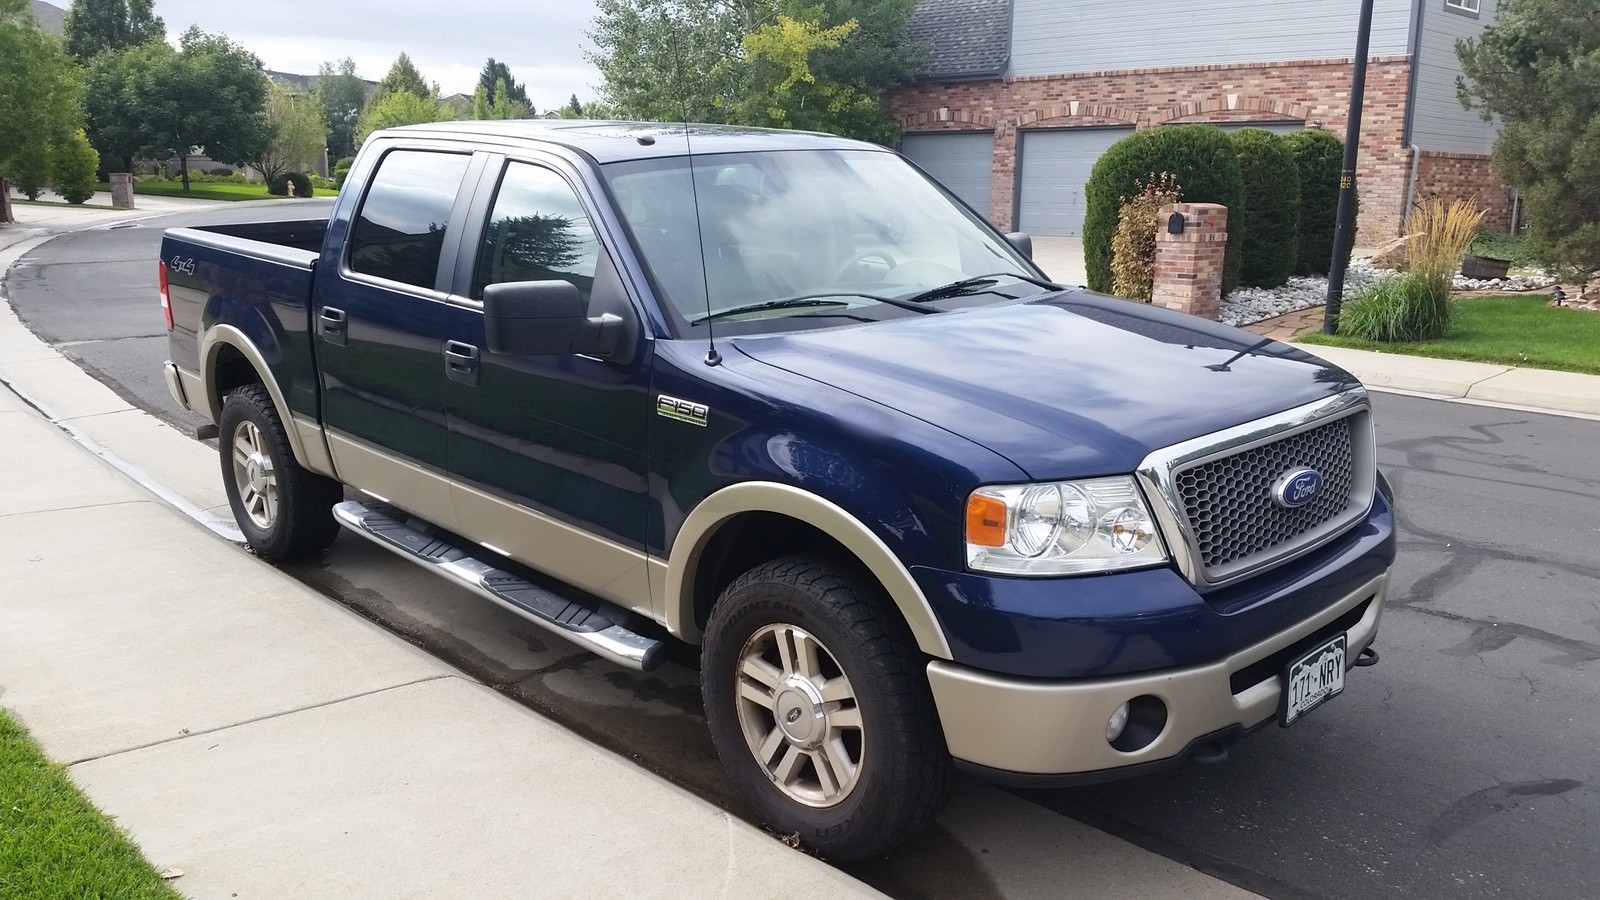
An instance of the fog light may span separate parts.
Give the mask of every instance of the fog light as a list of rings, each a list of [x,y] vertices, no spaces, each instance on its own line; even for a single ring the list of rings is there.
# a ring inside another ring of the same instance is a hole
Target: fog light
[[[1107,741],[1114,743],[1123,733],[1129,721],[1130,711],[1129,704],[1124,703],[1113,712],[1108,721],[1105,732]]]

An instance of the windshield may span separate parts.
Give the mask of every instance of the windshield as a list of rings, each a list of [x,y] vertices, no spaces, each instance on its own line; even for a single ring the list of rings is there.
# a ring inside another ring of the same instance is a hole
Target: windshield
[[[1017,279],[1037,278],[1037,272],[1009,245],[897,155],[869,150],[807,150],[695,155],[692,168],[687,157],[613,163],[604,167],[608,184],[678,333],[694,333],[714,321],[717,332],[742,333],[829,326],[934,312],[1012,297],[983,291],[959,291],[927,300],[924,309],[903,300],[978,276],[988,276],[1008,290],[1020,285],[1029,294],[1042,290]]]

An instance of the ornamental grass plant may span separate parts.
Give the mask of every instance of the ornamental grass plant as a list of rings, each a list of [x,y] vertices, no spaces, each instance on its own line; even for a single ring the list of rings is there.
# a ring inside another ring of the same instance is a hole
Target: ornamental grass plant
[[[1451,287],[1463,256],[1478,234],[1485,213],[1467,201],[1444,202],[1435,200],[1417,204],[1409,222],[1411,235],[1406,248],[1406,273],[1367,285],[1345,300],[1339,314],[1340,332],[1351,337],[1382,343],[1408,343],[1438,340],[1446,334],[1452,318]]]

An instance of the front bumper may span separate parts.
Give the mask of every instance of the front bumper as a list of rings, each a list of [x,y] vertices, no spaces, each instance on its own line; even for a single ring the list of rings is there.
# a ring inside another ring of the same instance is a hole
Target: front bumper
[[[1374,640],[1382,613],[1387,571],[1301,622],[1211,664],[1120,677],[1058,681],[1001,676],[941,660],[930,662],[927,672],[950,752],[957,760],[999,772],[1023,775],[1087,775],[1111,778],[1184,756],[1195,742],[1214,735],[1254,728],[1276,715],[1282,692],[1281,666],[1275,664],[1336,630],[1347,631],[1349,665]],[[1119,705],[1141,696],[1155,697],[1165,708],[1165,721],[1150,742],[1129,752],[1115,748],[1105,738],[1106,722]]]

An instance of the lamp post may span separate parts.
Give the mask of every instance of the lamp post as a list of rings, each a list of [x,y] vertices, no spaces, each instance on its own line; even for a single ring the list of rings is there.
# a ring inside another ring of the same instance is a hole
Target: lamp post
[[[1356,54],[1354,59],[1350,102],[1334,234],[1323,326],[1323,333],[1337,334],[1338,319],[1349,256],[1346,250],[1351,242],[1357,158],[1373,8],[1373,0],[1362,0],[1357,37]]]

